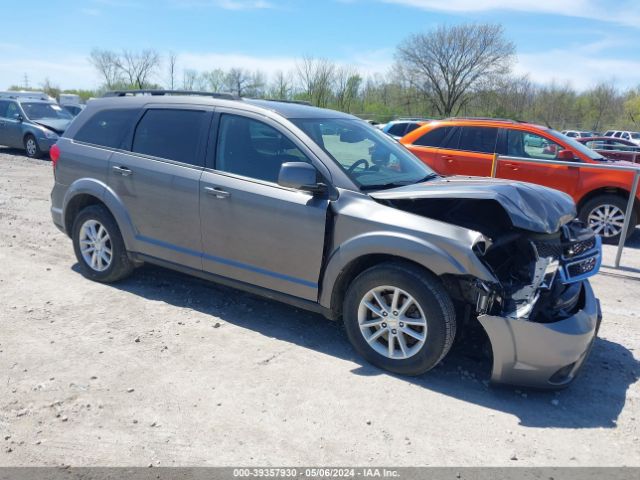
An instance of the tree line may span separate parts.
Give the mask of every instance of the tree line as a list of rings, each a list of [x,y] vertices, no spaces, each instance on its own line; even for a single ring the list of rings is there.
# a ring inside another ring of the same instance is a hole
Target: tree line
[[[612,81],[599,83],[584,91],[577,91],[568,83],[536,84],[528,77],[513,74],[513,65],[516,60],[515,46],[506,37],[500,24],[463,24],[454,26],[439,26],[427,32],[411,35],[396,47],[394,66],[387,72],[367,75],[352,66],[346,66],[328,59],[311,56],[300,57],[293,69],[269,74],[262,71],[243,68],[223,68],[179,69],[179,56],[173,53],[163,56],[155,49],[114,51],[106,49],[92,49],[89,60],[101,78],[101,87],[94,91],[65,90],[65,93],[77,93],[84,98],[100,95],[107,90],[163,88],[196,91],[228,92],[245,97],[306,101],[316,106],[335,109],[380,122],[402,117],[443,118],[451,116],[474,116],[508,118],[541,123],[557,129],[574,128],[597,131],[615,128],[640,130],[640,87],[622,90]],[[62,92],[46,79],[42,88],[54,96]]]

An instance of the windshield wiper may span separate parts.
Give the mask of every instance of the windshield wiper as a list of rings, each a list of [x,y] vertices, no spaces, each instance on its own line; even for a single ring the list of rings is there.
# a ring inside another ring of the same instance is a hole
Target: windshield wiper
[[[359,188],[363,191],[378,190],[396,188],[425,182],[439,177],[441,176],[435,173],[431,173],[426,176],[418,180],[414,181],[392,182],[381,184],[363,185]]]

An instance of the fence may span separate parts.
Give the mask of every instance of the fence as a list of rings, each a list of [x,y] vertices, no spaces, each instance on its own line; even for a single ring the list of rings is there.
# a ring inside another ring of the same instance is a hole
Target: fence
[[[544,160],[520,157],[503,156],[495,154],[492,162],[491,177],[496,177],[499,162],[503,160],[508,160],[522,163],[539,164],[547,166],[554,165],[566,166],[583,169],[590,169],[614,171],[623,171],[632,172],[633,176],[630,185],[630,193],[625,212],[625,217],[620,239],[617,249],[615,263],[615,268],[619,268],[621,257],[630,223],[635,199],[638,189],[638,185],[640,178],[640,165],[636,166],[624,166],[616,165],[583,163],[574,161]]]

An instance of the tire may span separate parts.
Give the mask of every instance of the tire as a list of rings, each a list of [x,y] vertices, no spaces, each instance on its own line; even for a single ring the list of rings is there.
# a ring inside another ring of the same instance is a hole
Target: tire
[[[43,153],[40,148],[36,139],[32,134],[27,134],[24,138],[24,146],[26,155],[30,158],[38,159],[43,157]]]
[[[343,306],[343,319],[347,335],[355,350],[373,365],[403,375],[419,375],[435,367],[446,355],[453,344],[456,328],[455,312],[451,299],[437,277],[415,266],[409,264],[390,262],[369,268],[353,280],[348,289]],[[392,307],[392,303],[394,288],[400,291],[396,309],[388,308],[386,317],[374,314],[372,310],[364,305],[365,299],[384,315],[385,311],[379,310],[380,304],[372,292],[376,292],[381,300],[386,303],[386,307]],[[420,337],[420,333],[425,333],[422,344],[416,336],[405,334],[408,328]],[[409,295],[414,301],[403,316],[401,311],[407,304]],[[374,323],[383,322],[371,327],[361,328],[361,321]],[[390,336],[395,337],[392,341],[393,351],[389,357],[389,340]],[[400,337],[404,339],[404,350],[402,347]],[[414,325],[408,325],[406,321],[411,321]],[[426,328],[418,325],[422,321]],[[382,334],[378,330],[386,330]]]
[[[92,280],[105,283],[115,282],[123,279],[130,275],[134,268],[134,264],[129,258],[119,229],[115,220],[109,211],[103,205],[91,205],[80,211],[74,220],[72,228],[72,237],[74,250],[82,275]],[[92,266],[95,252],[101,252],[105,255],[95,254],[95,262]],[[105,237],[100,228],[105,230],[107,237]],[[100,239],[96,246],[95,237]],[[90,251],[92,243],[95,251]],[[110,258],[109,263],[104,259]],[[81,246],[85,248],[84,254]]]
[[[600,235],[604,243],[613,244],[619,243],[624,217],[624,213],[627,207],[627,200],[619,195],[609,194],[603,194],[595,197],[586,202],[581,208],[579,214],[579,218],[595,232]],[[633,234],[637,221],[637,213],[635,210],[632,214],[631,220],[627,234],[627,239]],[[607,211],[614,216],[615,223],[606,220]]]

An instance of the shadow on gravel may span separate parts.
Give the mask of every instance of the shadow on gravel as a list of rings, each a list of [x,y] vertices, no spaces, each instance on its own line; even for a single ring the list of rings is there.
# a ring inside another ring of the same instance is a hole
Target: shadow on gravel
[[[560,392],[534,391],[509,387],[489,387],[487,381],[491,367],[489,359],[482,355],[476,343],[457,342],[445,360],[433,370],[419,377],[395,377],[423,388],[488,408],[487,421],[491,421],[491,410],[511,414],[519,418],[521,425],[532,427],[577,428],[615,428],[617,419],[625,404],[627,389],[640,378],[640,364],[623,345],[598,338],[579,378],[567,389]],[[353,351],[340,323],[327,320],[321,316],[239,291],[158,267],[145,265],[130,278],[113,286],[121,290],[146,298],[220,317],[223,321],[255,331],[261,334],[353,362],[359,365],[352,373],[362,376],[393,375],[368,364]],[[258,319],[253,312],[266,310],[269,314]],[[79,271],[76,264],[73,269]]]

